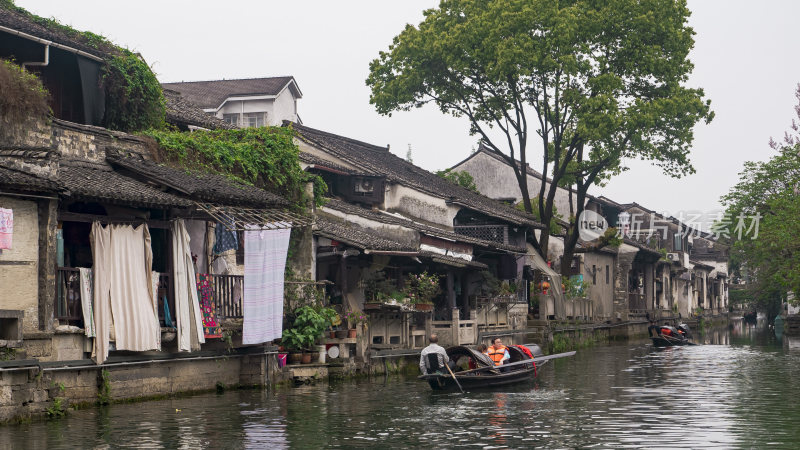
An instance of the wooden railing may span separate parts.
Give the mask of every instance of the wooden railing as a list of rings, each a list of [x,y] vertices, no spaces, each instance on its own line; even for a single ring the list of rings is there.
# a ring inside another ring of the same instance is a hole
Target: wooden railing
[[[56,272],[56,295],[54,309],[54,318],[66,324],[75,324],[75,322],[82,321],[81,292],[80,289],[80,274],[78,269],[59,267]]]
[[[229,318],[243,318],[242,304],[243,288],[243,275],[212,275],[214,293],[214,297],[217,307],[217,311],[218,317],[222,319]]]

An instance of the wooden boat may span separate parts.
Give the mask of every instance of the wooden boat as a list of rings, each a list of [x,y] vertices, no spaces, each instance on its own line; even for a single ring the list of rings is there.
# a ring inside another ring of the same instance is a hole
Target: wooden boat
[[[654,347],[667,347],[678,346],[693,345],[687,339],[683,338],[678,338],[667,336],[662,336],[654,337],[650,336]]]
[[[496,367],[488,356],[468,347],[462,346],[451,347],[446,349],[449,358],[455,361],[458,368],[470,361],[477,367],[474,369],[453,371],[462,389],[467,390],[507,385],[527,381],[533,379],[541,368],[548,360],[536,362],[533,360],[544,355],[538,345],[525,345],[534,354],[534,359],[530,358],[525,352],[518,348],[513,346],[508,347],[511,360],[505,365],[509,367]],[[431,373],[417,377],[425,381],[435,390],[451,390],[459,388],[452,375],[448,372],[447,368],[439,367]],[[428,367],[435,362],[438,367],[438,357],[433,353]]]
[[[651,335],[650,338],[654,347],[667,347],[691,345],[697,345],[688,340],[691,336],[689,329],[685,324],[681,324],[677,327],[663,326],[650,330]]]

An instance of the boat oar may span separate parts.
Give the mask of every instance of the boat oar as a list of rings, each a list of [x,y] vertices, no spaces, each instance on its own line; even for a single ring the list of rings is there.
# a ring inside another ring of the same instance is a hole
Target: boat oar
[[[488,366],[461,372],[459,373],[462,374],[472,373],[496,369],[513,367],[515,366],[541,362],[553,359],[572,356],[576,354],[576,351],[568,352],[545,356],[537,357],[536,358],[519,361],[512,363],[499,366]]]
[[[462,393],[464,393],[464,391],[460,384],[455,375],[446,362],[445,365],[445,366]]]

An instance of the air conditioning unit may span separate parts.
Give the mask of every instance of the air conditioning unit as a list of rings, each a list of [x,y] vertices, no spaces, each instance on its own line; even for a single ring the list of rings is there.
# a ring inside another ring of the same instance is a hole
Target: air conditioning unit
[[[678,252],[672,252],[666,254],[667,260],[668,260],[672,262],[680,262],[680,253]]]

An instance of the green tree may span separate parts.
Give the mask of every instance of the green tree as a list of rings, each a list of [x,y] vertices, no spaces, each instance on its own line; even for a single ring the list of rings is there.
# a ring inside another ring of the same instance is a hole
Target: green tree
[[[693,66],[687,57],[694,43],[694,32],[686,23],[690,13],[684,0],[442,0],[438,8],[424,11],[425,19],[417,26],[408,25],[371,64],[367,84],[371,89],[371,102],[382,115],[434,103],[443,113],[469,119],[470,132],[513,167],[527,213],[537,209],[542,222],[549,223],[554,213],[556,186],[573,187],[577,196],[575,218],[582,212],[588,188],[626,169],[625,159],[647,159],[662,167],[667,174],[678,177],[694,171],[688,157],[694,124],[714,117],[702,90],[683,86]],[[532,195],[528,191],[524,168],[529,159],[529,149],[541,159],[541,172],[554,180]],[[569,263],[579,236],[574,218],[565,240],[565,263]],[[546,259],[549,235],[544,233],[531,242]],[[538,198],[538,205],[531,205],[530,198]],[[539,147],[532,145],[531,132]]]
[[[792,121],[792,131],[786,134],[782,142],[769,141],[775,153],[768,161],[745,162],[739,181],[721,200],[726,209],[723,220],[716,224],[716,233],[724,233],[724,237],[731,242],[731,269],[736,276],[745,280],[749,297],[753,305],[766,312],[773,318],[779,310],[781,301],[786,299],[788,291],[794,293],[795,303],[800,296],[800,223],[797,219],[800,215],[800,126],[797,121]],[[800,84],[795,92],[799,103],[795,108],[800,120]]]
[[[438,171],[435,174],[453,183],[475,192],[478,192],[474,179],[471,174],[465,171],[454,171],[450,168]]]

